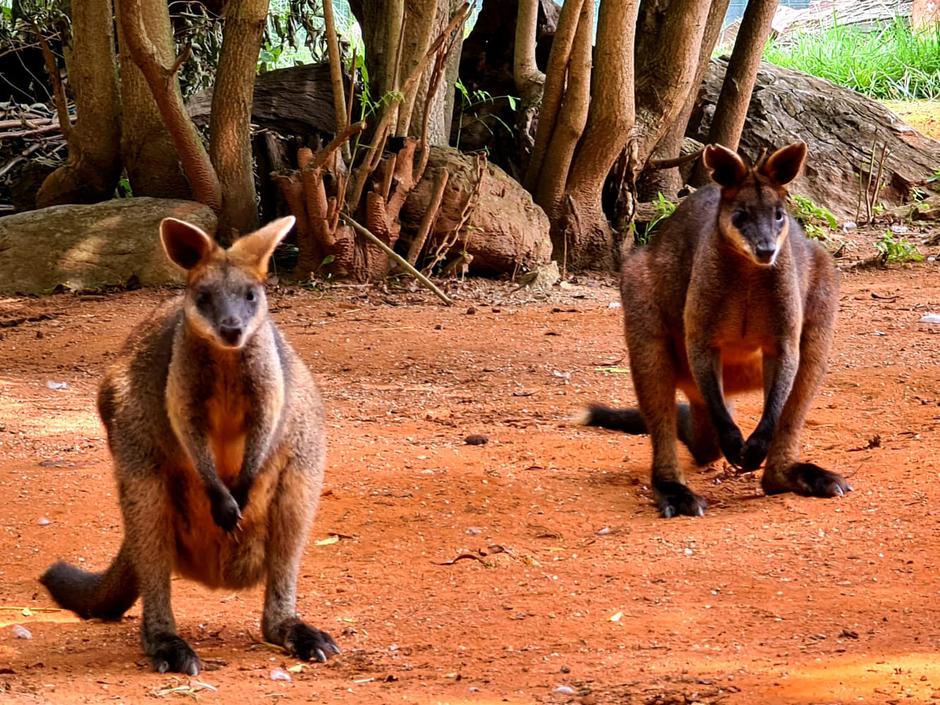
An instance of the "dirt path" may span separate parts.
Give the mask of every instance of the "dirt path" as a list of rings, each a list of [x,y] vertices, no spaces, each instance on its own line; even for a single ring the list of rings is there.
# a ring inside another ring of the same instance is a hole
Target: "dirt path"
[[[689,476],[712,506],[704,519],[657,519],[647,485],[649,440],[567,425],[566,420],[584,401],[632,402],[613,288],[599,284],[566,290],[542,302],[519,303],[506,289],[483,288],[474,302],[448,309],[404,295],[391,299],[350,289],[276,296],[276,319],[317,374],[328,402],[331,443],[327,485],[301,574],[301,613],[336,637],[346,652],[326,666],[304,665],[289,682],[271,681],[271,669],[295,667],[295,661],[256,643],[262,591],[212,592],[180,580],[173,585],[179,628],[212,668],[193,680],[151,673],[138,648],[139,604],[120,624],[80,623],[56,610],[35,578],[57,556],[101,568],[120,544],[121,526],[103,434],[94,412],[94,391],[103,366],[129,330],[165,294],[136,292],[89,300],[71,296],[0,302],[0,601],[0,703],[144,702],[159,697],[240,704],[277,702],[366,703],[726,703],[730,704],[927,703],[940,699],[940,527],[936,508],[940,503],[940,327],[917,322],[926,311],[940,312],[940,266],[936,262],[907,269],[844,275],[839,331],[828,378],[804,434],[806,457],[851,475],[856,491],[842,501],[761,496],[756,475],[735,476],[722,463]],[[747,429],[754,424],[760,399],[747,397],[738,407]],[[488,445],[464,445],[467,434],[486,434]],[[31,640],[15,638],[14,622],[31,630]]]

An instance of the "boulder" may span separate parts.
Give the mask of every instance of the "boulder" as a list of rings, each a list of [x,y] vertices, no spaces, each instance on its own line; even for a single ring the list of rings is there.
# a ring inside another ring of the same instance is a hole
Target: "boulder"
[[[805,140],[810,151],[804,173],[795,181],[790,190],[828,208],[842,219],[855,219],[861,180],[867,185],[871,154],[874,147],[876,176],[882,147],[887,146],[882,189],[879,200],[889,207],[910,200],[913,190],[933,175],[940,163],[940,142],[923,136],[878,102],[819,78],[765,63],[760,67],[739,150],[753,161],[762,153],[797,140]],[[722,57],[711,62],[689,125],[688,136],[701,141],[706,140],[728,61]]]
[[[523,187],[499,167],[487,163],[479,193],[453,249],[454,253],[465,251],[473,256],[469,266],[470,273],[489,275],[522,273],[550,261],[552,252],[548,218]],[[403,237],[413,236],[432,197],[434,174],[440,168],[448,169],[449,177],[436,223],[429,236],[425,251],[431,251],[459,225],[463,211],[477,184],[475,157],[448,147],[432,147],[428,167],[422,180],[409,196],[401,212]]]
[[[148,198],[114,199],[92,205],[59,205],[0,218],[0,294],[31,294],[50,293],[59,286],[74,290],[85,290],[136,282],[148,286],[182,282],[181,270],[168,261],[159,240],[158,227],[162,218],[170,216],[193,223],[211,234],[215,230],[216,218],[211,208],[191,201]]]

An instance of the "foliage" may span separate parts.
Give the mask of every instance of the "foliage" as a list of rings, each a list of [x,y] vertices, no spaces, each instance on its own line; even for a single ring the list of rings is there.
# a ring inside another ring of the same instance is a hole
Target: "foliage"
[[[801,33],[783,43],[770,42],[766,48],[764,58],[774,64],[814,75],[874,98],[899,100],[940,99],[940,27],[914,32],[903,18],[896,18],[873,31],[836,23],[822,32]]]
[[[481,124],[491,135],[495,135],[494,129],[489,125],[491,121],[511,135],[514,131],[512,126],[508,125],[495,111],[483,112],[484,106],[497,106],[497,102],[505,101],[514,113],[518,103],[518,98],[510,95],[494,96],[489,92],[481,89],[470,91],[459,78],[454,85],[460,98],[459,114],[457,120],[458,129],[455,143],[455,147],[459,150],[461,133],[464,127],[463,120],[465,113],[472,114],[472,121]]]
[[[923,256],[919,251],[916,245],[903,238],[897,238],[889,229],[875,244],[876,250],[880,253],[882,262],[886,264],[897,264],[913,262],[920,262],[924,260]]]
[[[214,84],[222,43],[223,22],[221,17],[211,12],[200,2],[192,0],[181,0],[170,3],[169,8],[175,31],[174,40],[179,51],[188,45],[191,49],[191,54],[188,60],[183,63],[179,74],[181,90],[185,98],[203,90],[210,89]]]
[[[678,206],[676,202],[671,201],[662,194],[662,192],[658,192],[657,197],[653,204],[655,210],[655,214],[646,225],[641,233],[635,226],[635,223],[631,223],[631,231],[635,244],[640,245],[647,244],[651,239],[659,225],[666,219],[673,214]]]
[[[789,197],[794,217],[801,223],[807,236],[814,239],[823,240],[827,238],[827,230],[835,230],[838,226],[838,222],[833,213],[823,206],[818,206],[808,197],[793,194]]]

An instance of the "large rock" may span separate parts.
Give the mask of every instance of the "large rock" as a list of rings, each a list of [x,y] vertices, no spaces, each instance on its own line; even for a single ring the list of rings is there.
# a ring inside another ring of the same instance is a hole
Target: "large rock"
[[[489,275],[520,272],[534,269],[550,260],[552,252],[548,218],[523,187],[499,167],[487,164],[478,198],[454,248],[458,253],[464,249],[473,256],[469,269],[474,273]],[[459,225],[462,212],[477,183],[475,158],[448,147],[432,147],[428,167],[421,182],[410,194],[401,212],[402,227],[409,236],[414,234],[431,198],[435,171],[443,167],[449,171],[449,180],[445,189],[439,216],[429,237],[425,252],[431,250]]]
[[[913,189],[932,176],[940,163],[940,142],[923,136],[878,102],[824,80],[762,62],[748,113],[740,150],[751,159],[757,158],[764,149],[770,150],[799,139],[808,143],[809,154],[804,173],[794,183],[790,191],[809,197],[816,203],[827,207],[842,218],[855,218],[859,194],[860,172],[866,185],[872,149],[876,151],[875,166],[876,175],[882,146],[888,149],[883,178],[884,185],[879,200],[890,206],[909,200]],[[688,136],[706,141],[727,64],[726,58],[711,61],[689,128]]]
[[[120,286],[135,280],[146,287],[182,281],[181,270],[168,261],[159,241],[158,228],[161,219],[170,216],[188,221],[211,233],[215,230],[216,218],[211,209],[196,202],[150,198],[117,199],[92,205],[59,205],[0,218],[0,294],[49,293],[60,285],[73,290],[86,290],[112,285]]]

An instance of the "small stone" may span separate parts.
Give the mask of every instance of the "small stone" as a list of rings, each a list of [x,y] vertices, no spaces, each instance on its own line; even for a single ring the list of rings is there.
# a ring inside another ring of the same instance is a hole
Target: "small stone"
[[[36,336],[34,336],[38,339],[42,339],[45,337],[43,331],[39,330],[36,331]]]
[[[579,702],[583,705],[596,705],[597,701],[596,697],[592,694],[588,694],[581,697]]]
[[[576,693],[575,689],[569,686],[565,685],[560,685],[555,688],[553,692],[560,695],[575,695]]]
[[[468,315],[475,315],[477,311],[477,310],[474,306],[470,306],[466,311],[467,316]]]
[[[488,443],[489,439],[486,435],[478,434],[472,434],[467,436],[464,440],[465,444],[470,445],[484,445]]]
[[[474,536],[479,535],[482,531],[482,529],[478,527],[468,527],[465,531],[466,535]]]
[[[32,635],[31,631],[24,627],[18,624],[14,624],[12,630],[13,634],[15,638],[28,640],[32,639]]]
[[[37,520],[37,524],[40,526],[46,526],[50,524],[51,524],[51,520],[45,517],[42,517]]]
[[[444,325],[439,323],[434,326],[434,330],[443,330],[444,326],[442,326]]]
[[[560,669],[560,672],[566,674],[570,673],[571,671],[570,667],[566,665],[562,665]]]
[[[280,668],[273,668],[270,673],[270,679],[273,681],[284,681],[289,682],[293,680],[290,674],[284,670]]]
[[[940,324],[940,314],[934,313],[929,313],[925,315],[920,319],[920,323]]]

